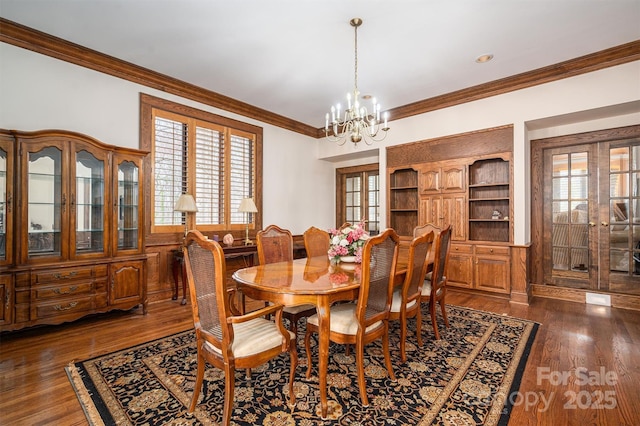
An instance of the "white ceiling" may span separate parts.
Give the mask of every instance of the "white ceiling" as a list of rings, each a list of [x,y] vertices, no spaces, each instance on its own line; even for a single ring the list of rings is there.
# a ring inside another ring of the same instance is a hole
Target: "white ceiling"
[[[361,94],[375,96],[385,110],[557,63],[640,39],[640,0],[250,0],[0,0],[1,17],[270,111],[315,127],[323,127],[325,114],[335,102],[346,103],[346,93],[354,88],[354,32],[348,21],[355,16],[365,21],[358,31],[358,81]],[[483,64],[475,63],[475,57],[488,53],[495,55],[494,61]]]

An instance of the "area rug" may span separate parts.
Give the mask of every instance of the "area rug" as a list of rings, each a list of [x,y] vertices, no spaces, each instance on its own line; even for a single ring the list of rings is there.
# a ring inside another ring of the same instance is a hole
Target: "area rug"
[[[391,381],[386,370],[380,342],[365,347],[367,389],[370,405],[364,408],[360,403],[353,350],[348,356],[343,345],[331,344],[328,377],[329,414],[327,420],[320,417],[320,396],[316,369],[310,379],[306,380],[306,355],[303,342],[304,321],[299,325],[299,363],[295,383],[296,405],[288,406],[288,355],[284,354],[259,368],[252,370],[250,379],[246,378],[245,371],[237,371],[232,425],[427,425],[431,424],[470,425],[507,425],[511,408],[509,395],[516,395],[529,352],[539,324],[526,320],[448,305],[447,310],[450,327],[445,328],[442,318],[438,317],[441,339],[434,340],[428,313],[423,311],[423,348],[417,346],[414,333],[415,321],[409,320],[410,331],[407,341],[407,362],[400,361],[398,321],[390,324],[390,346],[396,381]],[[66,370],[90,425],[213,425],[221,422],[224,393],[223,371],[208,366],[200,400],[192,416],[187,413],[194,384],[197,363],[194,332],[183,332],[134,347],[84,361],[69,364]],[[312,346],[313,362],[317,366],[317,346]]]

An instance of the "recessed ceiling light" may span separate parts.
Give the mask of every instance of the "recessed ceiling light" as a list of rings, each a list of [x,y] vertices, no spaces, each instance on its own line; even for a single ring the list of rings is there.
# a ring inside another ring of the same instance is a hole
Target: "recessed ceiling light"
[[[478,56],[475,61],[478,63],[483,63],[488,62],[492,60],[494,56],[493,54],[483,54],[485,55]]]

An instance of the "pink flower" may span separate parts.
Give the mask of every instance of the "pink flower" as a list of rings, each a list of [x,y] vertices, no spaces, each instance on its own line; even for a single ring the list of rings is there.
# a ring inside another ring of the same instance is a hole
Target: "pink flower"
[[[356,256],[356,262],[361,262],[362,256],[362,248],[369,236],[365,229],[365,219],[352,226],[347,227],[341,230],[337,229],[330,229],[330,248],[328,254],[330,258],[337,260],[342,256]]]

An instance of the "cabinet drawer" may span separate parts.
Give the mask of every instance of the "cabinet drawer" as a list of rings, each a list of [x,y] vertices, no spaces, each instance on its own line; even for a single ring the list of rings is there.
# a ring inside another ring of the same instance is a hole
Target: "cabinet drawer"
[[[36,303],[35,310],[36,319],[58,316],[91,310],[93,306],[93,296],[86,296],[88,297],[69,298],[52,303]]]
[[[43,287],[35,287],[35,300],[49,299],[58,298],[66,296],[73,296],[87,294],[91,294],[93,289],[93,283],[90,281],[82,281],[84,282],[79,282],[55,286]]]
[[[461,244],[451,244],[450,250],[450,254],[457,253],[467,254],[471,254],[473,250],[473,246],[469,245]]]
[[[497,246],[476,246],[476,255],[488,255],[505,256],[509,256],[509,247]]]
[[[32,283],[35,284],[51,283],[56,282],[64,282],[72,280],[86,280],[95,277],[107,276],[107,267],[104,265],[100,265],[96,267],[91,266],[72,268],[65,268],[51,269],[39,271],[34,271],[32,274]]]

